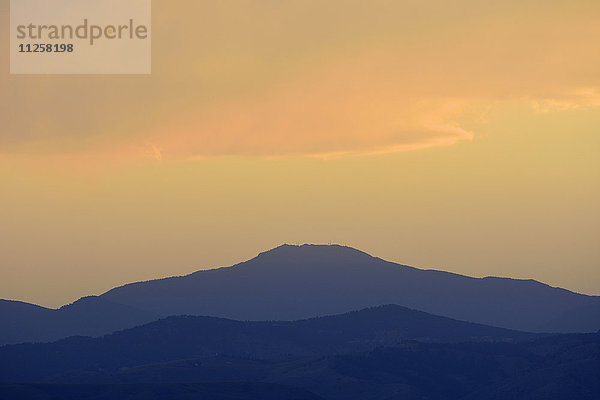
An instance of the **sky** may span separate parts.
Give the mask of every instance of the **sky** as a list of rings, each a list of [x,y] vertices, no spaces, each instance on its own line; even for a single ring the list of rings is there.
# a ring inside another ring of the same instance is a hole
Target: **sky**
[[[9,75],[8,35],[0,36],[0,167],[0,297],[55,307],[129,282],[182,274],[243,261],[282,243],[340,243],[385,259],[422,268],[442,269],[472,276],[505,276],[537,280],[583,293],[600,295],[600,159],[600,3],[596,1],[368,1],[183,0],[152,2],[152,75],[37,76]],[[5,33],[9,25],[9,0],[0,0],[0,23]]]

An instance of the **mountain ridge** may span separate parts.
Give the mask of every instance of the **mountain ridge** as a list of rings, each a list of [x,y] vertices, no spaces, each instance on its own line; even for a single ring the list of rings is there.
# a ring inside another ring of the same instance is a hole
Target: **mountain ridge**
[[[371,350],[379,346],[395,345],[408,339],[434,343],[487,342],[518,342],[547,336],[493,327],[442,317],[395,305],[385,305],[341,314],[296,321],[241,321],[205,316],[172,316],[96,338],[75,336],[51,343],[33,344],[20,344],[0,347],[0,380],[15,382],[44,379],[59,373],[65,373],[74,369],[108,369],[197,357],[204,357],[223,354],[251,357],[276,357],[284,355],[313,356]]]
[[[532,278],[515,278],[504,276],[491,275],[480,277],[475,277],[441,269],[431,268],[421,268],[399,263],[374,256],[364,251],[353,248],[353,247],[335,244],[329,245],[309,244],[295,245],[286,243],[278,246],[272,249],[261,252],[256,256],[248,260],[239,262],[229,266],[223,266],[198,270],[182,275],[165,276],[165,277],[127,283],[122,285],[116,286],[98,296],[102,296],[114,290],[139,284],[189,277],[209,271],[218,271],[242,267],[246,265],[251,261],[276,254],[280,249],[301,248],[317,248],[321,247],[338,248],[351,251],[368,257],[368,258],[414,270],[425,272],[432,272],[476,280],[504,280],[513,282],[530,283],[565,292],[593,298],[600,298],[600,296],[577,292],[577,291],[558,286],[554,286]]]
[[[387,261],[351,247],[336,245],[293,245],[285,244],[263,252],[248,260],[229,266],[197,271],[184,275],[130,283],[113,288],[98,296],[88,296],[56,309],[15,301],[0,301],[0,320],[8,321],[0,335],[0,345],[32,341],[50,341],[78,334],[98,336],[168,316],[185,314],[221,317],[237,320],[299,320],[317,316],[332,315],[385,304],[395,304],[454,319],[519,330],[541,332],[596,332],[600,327],[600,297],[580,294],[531,279],[526,280],[492,276],[479,278],[433,269],[422,269]]]
[[[600,297],[581,294],[548,285],[532,279],[524,280],[500,277],[474,278],[450,272],[428,269],[422,269],[386,261],[350,247],[335,245],[283,245],[262,253],[251,259],[228,267],[197,271],[188,275],[128,284],[105,292],[101,297],[164,315],[183,314],[219,316],[236,319],[271,319],[294,320],[319,315],[334,314],[382,304],[396,304],[458,319],[515,329],[535,331],[559,314],[586,306],[598,307],[597,325],[600,329]],[[552,326],[556,331],[577,332],[578,326],[562,326]],[[487,309],[480,312],[474,304]],[[313,300],[307,297],[310,290]]]
[[[79,399],[128,398],[219,398],[214,391],[201,395],[187,385],[219,385],[224,389],[237,386],[227,382],[246,382],[241,394],[263,384],[284,386],[264,386],[281,392],[273,394],[274,398],[290,398],[285,391],[311,396],[309,392],[330,400],[360,400],[425,399],[448,400],[521,398],[561,400],[566,398],[595,399],[600,385],[598,364],[600,347],[600,334],[547,335],[513,331],[449,319],[394,305],[386,305],[343,314],[298,321],[236,321],[212,317],[174,316],[98,338],[73,337],[46,344],[23,344],[0,347],[0,398],[60,398]],[[226,390],[223,400],[231,398],[232,391]],[[257,393],[256,398],[270,398]]]
[[[0,331],[0,345],[28,342],[47,342],[60,339],[68,336],[81,335],[98,336],[154,320],[160,317],[148,311],[136,309],[127,305],[117,303],[95,296],[87,296],[56,309],[52,309],[18,301],[0,300],[0,316],[4,322]]]

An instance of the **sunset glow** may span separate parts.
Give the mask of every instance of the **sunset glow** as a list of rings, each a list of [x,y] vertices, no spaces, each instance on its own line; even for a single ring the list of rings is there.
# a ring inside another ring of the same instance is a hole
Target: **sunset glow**
[[[9,76],[8,50],[0,55],[0,252],[2,259],[1,295],[55,307],[85,294],[98,293],[125,282],[182,274],[243,260],[281,243],[343,243],[401,263],[479,276],[527,277],[588,294],[600,294],[600,251],[596,243],[600,233],[600,45],[600,1],[368,1],[306,0],[294,1],[153,1],[152,74],[148,76]],[[2,27],[9,25],[9,0],[0,0]],[[0,45],[6,50],[9,38],[1,36]]]

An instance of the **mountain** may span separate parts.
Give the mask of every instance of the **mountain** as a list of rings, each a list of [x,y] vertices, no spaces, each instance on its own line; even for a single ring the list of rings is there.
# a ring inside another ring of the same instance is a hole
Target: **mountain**
[[[242,320],[296,320],[341,313],[386,304],[396,304],[442,316],[489,325],[532,332],[594,332],[600,329],[600,297],[582,295],[534,281],[491,277],[479,279],[435,270],[424,270],[385,261],[349,247],[308,245],[296,246],[284,245],[263,253],[248,261],[229,267],[199,271],[186,276],[134,283],[112,289],[99,297],[89,296],[56,310],[20,302],[0,300],[0,345],[28,342],[47,342],[75,335],[98,336],[173,315],[189,315],[210,316]]]
[[[318,400],[322,398],[302,389],[292,388],[274,384],[246,382],[242,383],[155,383],[133,384],[69,385],[21,384],[0,384],[0,400],[141,400],[197,400],[201,399],[220,400]]]
[[[108,291],[100,298],[164,316],[185,314],[213,316],[243,320],[293,320],[342,313],[362,308],[386,304],[396,304],[448,317],[495,326],[528,331],[577,332],[590,332],[600,329],[600,296],[588,296],[549,286],[533,280],[520,280],[494,277],[474,278],[441,271],[419,269],[382,260],[355,249],[342,246],[303,245],[299,246],[283,245],[232,267],[198,271],[190,275],[129,284]]]
[[[331,400],[498,400],[502,399],[559,400],[570,398],[581,400],[595,400],[600,389],[600,334],[534,335],[451,320],[396,306],[385,306],[342,315],[292,322],[241,322],[209,317],[172,317],[100,338],[75,337],[48,344],[25,344],[0,347],[0,387],[0,399],[173,399],[182,400],[190,398],[229,399],[282,398],[286,399],[323,398]],[[443,343],[434,339],[452,332],[455,342]]]
[[[577,327],[580,332],[594,332],[598,330],[598,314],[600,313],[598,305],[589,305],[568,310],[539,326],[541,330],[548,332],[562,332],[566,331],[565,327]]]
[[[567,399],[596,400],[600,391],[600,334],[572,334],[514,343],[494,342],[462,343],[428,343],[409,341],[390,347],[379,347],[367,352],[306,357],[289,356],[269,359],[261,359],[220,355],[196,359],[187,359],[109,371],[76,371],[56,379],[66,381],[142,382],[191,382],[202,381],[225,382],[235,379],[251,382],[268,382],[303,388],[330,400],[498,400],[517,399],[540,400],[562,400]]]
[[[248,357],[279,357],[283,355],[314,356],[370,350],[378,346],[398,344],[404,340],[418,340],[427,342],[504,341],[512,342],[536,338],[535,334],[526,333],[449,319],[393,305],[388,305],[340,315],[297,321],[265,321],[259,322],[237,321],[212,317],[197,317],[187,316],[171,317],[130,329],[97,338],[83,337],[71,337],[54,343],[13,345],[0,348],[0,381],[9,382],[39,381],[75,370],[117,370],[126,367],[197,357],[208,357],[217,354],[225,354]]]
[[[139,310],[127,305],[118,304],[102,298],[93,296],[83,298],[71,304],[64,306],[59,309],[50,309],[22,302],[0,300],[0,315],[2,322],[2,329],[0,329],[0,345],[27,342],[48,342],[75,335],[98,336],[145,323],[158,319],[158,315],[148,311]]]

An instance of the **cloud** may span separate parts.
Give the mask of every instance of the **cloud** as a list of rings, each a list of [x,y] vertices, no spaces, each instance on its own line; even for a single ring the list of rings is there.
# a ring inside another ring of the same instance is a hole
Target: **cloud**
[[[164,153],[175,157],[199,159],[197,157],[244,155],[269,157],[282,156],[340,157],[346,155],[360,155],[413,150],[455,143],[472,139],[473,134],[460,127],[457,120],[470,104],[462,99],[430,96],[421,98],[405,92],[404,78],[400,75],[393,76],[397,65],[378,59],[378,55],[368,53],[328,63],[297,75],[256,95],[221,101],[183,113],[177,114],[163,125],[157,126],[152,134],[152,141],[159,144]]]
[[[149,148],[149,155],[153,158],[160,162],[162,162],[163,158],[162,153],[158,147],[154,144],[150,143],[146,143]]]
[[[538,113],[545,113],[566,111],[571,110],[586,109],[594,107],[600,107],[600,93],[598,89],[594,88],[580,88],[564,95],[563,98],[547,98],[533,101],[532,104],[533,109]]]
[[[337,1],[284,2],[275,7],[270,1],[238,2],[199,2],[188,0],[176,3],[160,2],[153,8],[153,76],[9,76],[4,58],[0,80],[0,121],[0,153],[35,157],[88,155],[124,159],[147,158],[150,144],[150,156],[158,160],[179,160],[229,156],[285,157],[304,156],[325,158],[377,154],[452,145],[473,139],[478,109],[489,109],[499,101],[530,101],[539,113],[598,106],[600,54],[591,38],[600,36],[600,24],[596,2],[548,3],[535,0],[487,5],[477,1],[465,0],[451,6],[444,2],[347,1],[342,9]]]

